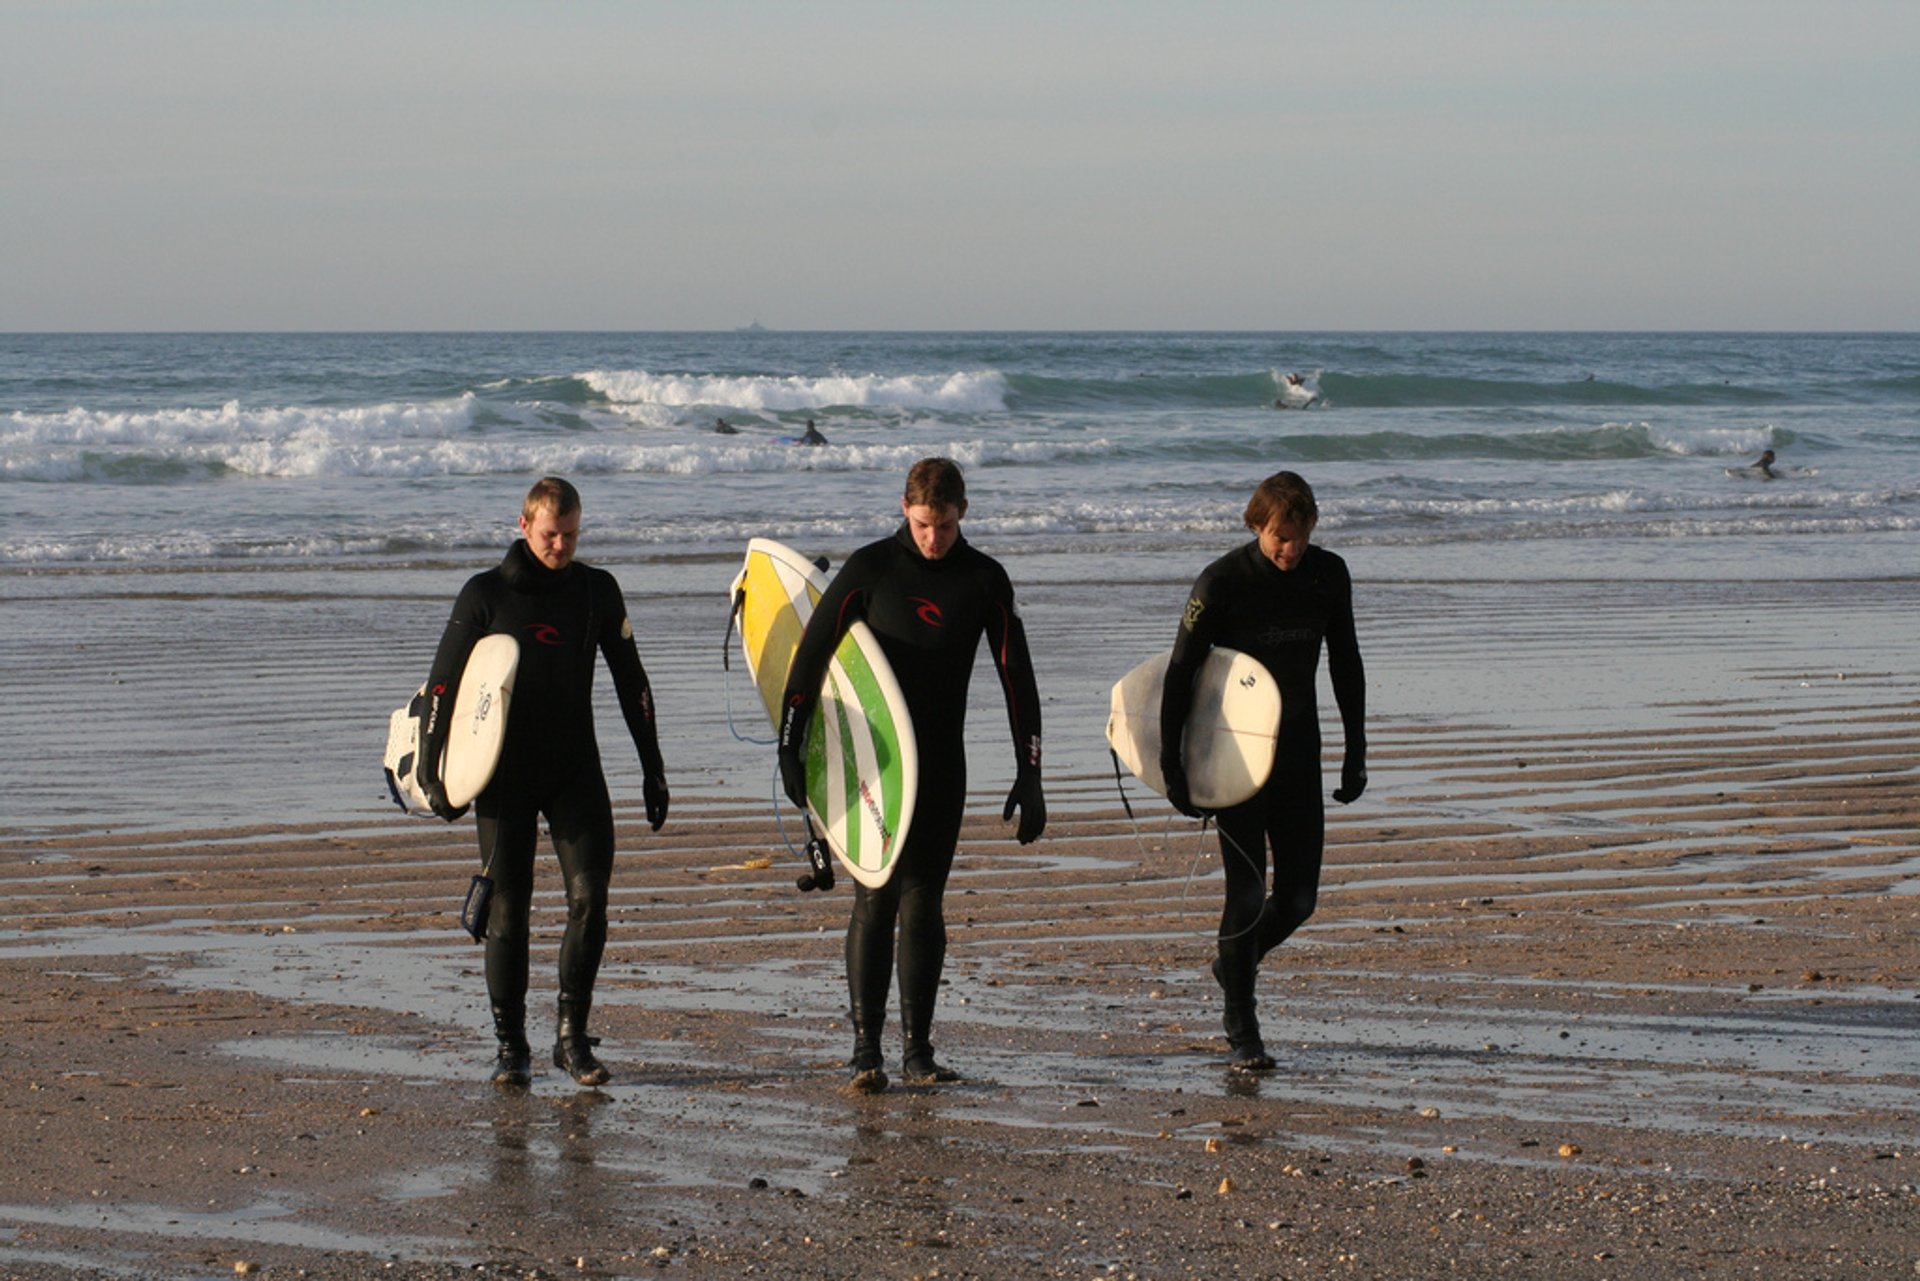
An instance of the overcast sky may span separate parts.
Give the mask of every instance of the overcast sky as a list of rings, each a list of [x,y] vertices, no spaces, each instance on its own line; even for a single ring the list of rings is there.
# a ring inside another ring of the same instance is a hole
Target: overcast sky
[[[1557,328],[1920,329],[1920,4],[1913,0],[1620,0],[1079,3],[1015,0],[632,3],[498,0],[0,0],[0,330],[287,329],[698,329],[1157,328],[1242,329]]]

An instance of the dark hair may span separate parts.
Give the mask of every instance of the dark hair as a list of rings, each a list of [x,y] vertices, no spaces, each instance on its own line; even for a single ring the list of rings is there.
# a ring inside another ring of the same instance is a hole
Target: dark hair
[[[959,467],[953,460],[943,457],[929,457],[917,461],[910,470],[905,485],[904,498],[907,505],[957,509],[966,502],[965,482]]]
[[[1317,504],[1311,487],[1305,479],[1292,471],[1281,471],[1268,477],[1259,484],[1245,508],[1243,519],[1246,528],[1257,532],[1266,530],[1278,522],[1294,524],[1308,530],[1318,522]]]
[[[548,476],[536,482],[529,490],[523,504],[523,517],[530,520],[541,511],[550,511],[556,518],[568,515],[581,507],[580,494],[570,482],[558,477]]]

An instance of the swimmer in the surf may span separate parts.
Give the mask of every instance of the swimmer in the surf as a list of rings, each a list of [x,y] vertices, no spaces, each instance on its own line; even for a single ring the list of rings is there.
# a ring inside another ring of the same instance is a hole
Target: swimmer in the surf
[[[1309,389],[1303,376],[1296,373],[1289,373],[1285,378],[1286,388],[1282,395],[1274,400],[1274,406],[1281,409],[1296,408],[1304,408],[1317,403],[1320,398],[1318,392]],[[1305,393],[1304,399],[1289,399],[1296,392]]]
[[[817,429],[813,420],[808,419],[806,432],[799,438],[798,443],[811,446],[822,446],[830,443]]]
[[[1777,478],[1777,474],[1772,467],[1775,457],[1774,451],[1770,449],[1764,451],[1760,457],[1753,465],[1753,469],[1769,479]]]
[[[738,434],[737,429],[732,426],[723,418],[716,418],[713,430],[715,434],[728,435]]]

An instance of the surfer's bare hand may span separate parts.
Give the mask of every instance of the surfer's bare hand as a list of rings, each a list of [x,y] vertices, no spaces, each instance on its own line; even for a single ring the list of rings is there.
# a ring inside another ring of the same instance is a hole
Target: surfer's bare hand
[[[1003,822],[1012,820],[1017,809],[1021,815],[1016,837],[1019,844],[1030,844],[1041,835],[1047,823],[1047,814],[1040,774],[1036,771],[1023,770],[1018,774],[1003,811]]]
[[[643,795],[646,814],[651,830],[658,831],[666,821],[670,798],[668,786],[663,778],[652,774],[643,775]]]

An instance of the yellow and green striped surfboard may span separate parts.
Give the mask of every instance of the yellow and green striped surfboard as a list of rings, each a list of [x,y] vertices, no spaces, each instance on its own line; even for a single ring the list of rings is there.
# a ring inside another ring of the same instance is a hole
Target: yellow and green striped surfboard
[[[806,745],[809,808],[818,831],[853,877],[872,888],[886,883],[907,833],[917,795],[918,751],[905,699],[877,640],[864,622],[855,621],[841,641],[829,665]],[[739,600],[739,626],[743,650],[771,722],[778,724],[782,694],[801,634],[827,584],[817,567],[794,550],[770,539],[753,539],[729,597]]]

